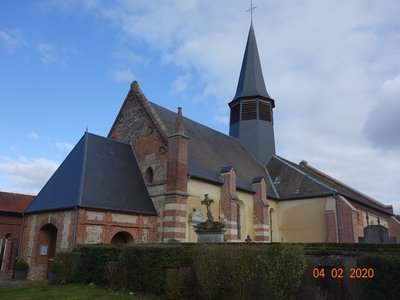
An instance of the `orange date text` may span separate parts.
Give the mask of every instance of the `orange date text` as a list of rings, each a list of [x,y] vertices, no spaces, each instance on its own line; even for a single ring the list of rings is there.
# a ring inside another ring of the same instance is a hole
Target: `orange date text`
[[[351,279],[371,279],[375,276],[375,272],[373,268],[351,268],[350,267],[349,272],[345,272],[344,268],[331,268],[327,269],[323,268],[314,268],[312,272],[313,277],[317,279],[322,278],[323,279],[327,277],[335,279],[342,279],[346,277],[347,277]]]

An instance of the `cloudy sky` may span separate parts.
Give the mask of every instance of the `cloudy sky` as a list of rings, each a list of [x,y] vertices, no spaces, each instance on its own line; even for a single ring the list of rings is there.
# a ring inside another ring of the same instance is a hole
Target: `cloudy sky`
[[[228,103],[234,96],[250,22],[249,1],[241,0],[122,1],[80,0],[19,1],[5,0],[0,2],[0,190],[36,194],[87,129],[93,133],[106,136],[133,80],[137,80],[146,96],[151,100],[172,110],[181,105],[186,116],[223,132],[228,133]],[[393,205],[396,213],[400,213],[400,10],[400,2],[396,0],[371,1],[367,0],[255,0],[254,25],[264,76],[269,94],[275,99],[275,133],[278,154],[295,162],[306,160],[311,165],[384,203]]]

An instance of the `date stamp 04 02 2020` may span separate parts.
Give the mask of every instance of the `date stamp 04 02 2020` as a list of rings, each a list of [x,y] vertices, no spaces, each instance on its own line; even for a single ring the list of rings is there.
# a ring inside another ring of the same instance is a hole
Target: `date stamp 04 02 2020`
[[[351,279],[371,279],[375,276],[375,272],[373,268],[350,268],[349,273],[345,272],[344,268],[331,268],[327,269],[319,267],[320,268],[314,268],[312,272],[313,277],[316,279],[321,278],[323,279],[328,276],[331,278],[336,279],[342,279],[346,276]]]

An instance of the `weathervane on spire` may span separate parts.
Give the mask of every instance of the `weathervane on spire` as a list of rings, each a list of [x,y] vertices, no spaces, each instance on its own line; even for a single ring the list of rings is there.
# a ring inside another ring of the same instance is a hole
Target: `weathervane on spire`
[[[257,8],[257,6],[253,6],[253,1],[251,0],[251,4],[250,9],[249,9],[245,12],[250,12],[251,16],[251,23],[252,25],[253,15],[253,10]]]

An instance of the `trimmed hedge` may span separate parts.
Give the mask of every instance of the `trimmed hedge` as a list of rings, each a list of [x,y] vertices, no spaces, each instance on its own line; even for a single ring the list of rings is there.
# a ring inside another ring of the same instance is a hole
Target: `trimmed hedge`
[[[400,299],[400,257],[391,255],[367,255],[360,257],[357,261],[357,267],[362,268],[372,268],[374,271],[374,277],[371,279],[359,279],[359,280],[363,286],[364,295],[365,299]]]
[[[234,295],[239,299],[251,299],[255,296],[262,296],[269,299],[291,299],[297,290],[307,265],[302,246],[287,244],[261,245],[231,244],[224,244],[220,245],[205,245],[197,247],[194,252],[194,260],[193,267],[199,288],[200,296],[205,299],[220,299],[224,295]]]
[[[200,297],[206,299],[217,299],[229,296],[241,299],[251,299],[255,296],[262,296],[271,299],[290,299],[298,288],[302,276],[306,267],[306,263],[303,246],[287,244],[215,244],[202,245],[198,244],[159,244],[145,245],[131,245],[123,248],[112,246],[82,246],[78,248],[79,255],[74,279],[79,282],[102,284],[116,288],[127,288],[133,291],[143,291],[158,294],[164,294],[170,299]]]
[[[121,248],[116,246],[110,245],[84,245],[78,247],[77,252],[80,253],[76,256],[78,257],[76,265],[76,269],[74,271],[74,281],[81,283],[88,283],[103,284],[107,282],[107,278],[105,278],[105,272],[107,263],[114,261],[118,261],[121,252]]]
[[[188,244],[160,244],[156,245],[139,245],[129,246],[125,248],[121,255],[121,261],[127,270],[128,289],[135,291],[142,291],[160,294],[164,293],[166,276],[168,269],[178,269],[190,266],[191,264],[192,250],[192,245]]]

